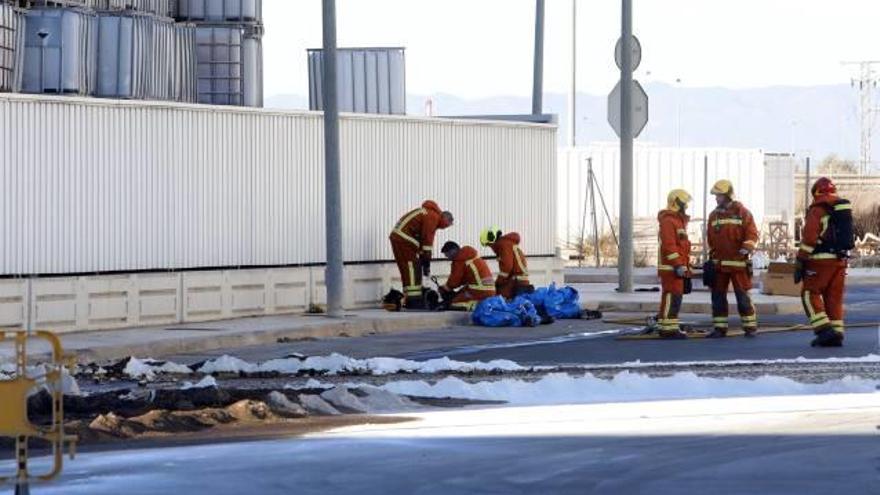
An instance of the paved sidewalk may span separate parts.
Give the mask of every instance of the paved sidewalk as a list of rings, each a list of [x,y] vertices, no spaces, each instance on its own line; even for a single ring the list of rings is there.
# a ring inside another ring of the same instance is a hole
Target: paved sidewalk
[[[630,294],[623,294],[616,292],[617,283],[591,283],[589,284],[571,284],[579,291],[582,304],[585,308],[605,311],[628,312],[657,312],[661,292],[637,292]],[[751,294],[757,313],[765,315],[788,314],[801,314],[803,311],[800,299],[796,297],[763,295],[754,289]],[[681,313],[695,313],[711,315],[711,305],[709,292],[705,290],[696,290],[692,293],[684,297]],[[735,313],[736,302],[732,291],[728,295],[731,311]],[[658,285],[636,285],[636,289],[649,289]]]

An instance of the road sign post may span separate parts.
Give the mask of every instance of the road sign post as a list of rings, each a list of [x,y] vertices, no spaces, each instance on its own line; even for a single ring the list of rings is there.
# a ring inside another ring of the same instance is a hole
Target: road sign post
[[[619,291],[625,293],[631,293],[633,289],[633,141],[634,137],[633,130],[632,99],[633,91],[624,90],[633,86],[632,33],[632,0],[622,0],[621,71],[620,90],[620,132],[621,192],[619,214],[620,232],[619,255],[618,259]]]

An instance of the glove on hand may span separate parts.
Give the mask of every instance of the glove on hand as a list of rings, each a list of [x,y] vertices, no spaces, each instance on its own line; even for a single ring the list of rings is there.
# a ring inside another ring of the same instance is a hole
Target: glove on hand
[[[677,277],[681,278],[685,278],[686,273],[686,269],[683,265],[679,265],[674,268],[674,272]]]
[[[804,277],[804,269],[803,262],[797,260],[795,270],[793,275],[794,283],[796,284],[801,283]]]

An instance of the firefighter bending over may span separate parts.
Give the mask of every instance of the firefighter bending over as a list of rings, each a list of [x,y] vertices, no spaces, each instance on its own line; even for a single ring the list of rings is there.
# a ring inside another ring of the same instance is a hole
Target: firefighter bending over
[[[446,306],[450,309],[464,311],[472,311],[480,301],[495,295],[495,290],[493,277],[487,263],[479,255],[476,249],[470,246],[460,247],[457,243],[449,241],[445,243],[441,251],[452,263],[450,275],[445,284],[439,288],[441,295]]]

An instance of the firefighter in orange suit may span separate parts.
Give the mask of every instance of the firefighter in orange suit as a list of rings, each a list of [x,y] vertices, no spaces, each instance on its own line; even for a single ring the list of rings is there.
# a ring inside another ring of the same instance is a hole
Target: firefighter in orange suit
[[[444,229],[453,225],[454,221],[453,215],[447,211],[442,211],[436,202],[431,200],[426,200],[420,207],[408,212],[398,221],[389,237],[394,257],[399,269],[405,296],[405,306],[409,309],[425,309],[426,305],[423,297],[422,276],[429,276],[435,235],[438,229]]]
[[[449,303],[449,308],[455,310],[472,311],[480,301],[496,295],[493,275],[486,262],[479,255],[476,249],[470,246],[460,247],[457,243],[449,241],[445,243],[441,251],[452,263],[450,275],[445,284],[440,287],[440,292],[444,302]]]
[[[495,289],[498,294],[508,299],[513,299],[518,294],[531,292],[533,288],[529,281],[528,267],[525,254],[520,247],[521,239],[519,233],[513,232],[502,235],[502,231],[497,226],[481,231],[480,240],[482,246],[491,248],[498,260],[499,272],[495,281]]]
[[[658,272],[662,287],[660,309],[657,317],[658,333],[661,338],[680,339],[688,338],[686,333],[681,330],[678,315],[690,276],[689,261],[691,247],[687,232],[689,217],[686,213],[687,207],[692,199],[689,193],[680,188],[669,192],[667,199],[668,204],[666,209],[660,211],[658,215],[660,247],[659,251]]]
[[[717,208],[709,215],[707,237],[710,259],[703,269],[710,274],[707,278],[710,286],[713,318],[713,331],[706,337],[711,338],[726,338],[728,327],[728,303],[727,299],[728,287],[732,283],[738,310],[746,337],[754,337],[757,333],[758,324],[756,312],[748,291],[752,288],[750,258],[757,245],[758,239],[758,232],[753,216],[749,210],[739,202],[734,200],[734,188],[729,180],[720,180],[715,183],[710,192],[716,197]]]
[[[844,339],[844,308],[843,303],[848,253],[853,244],[851,203],[838,197],[836,187],[830,179],[822,177],[812,187],[813,201],[806,214],[797,259],[795,282],[803,280],[802,303],[816,336],[812,342],[812,346],[827,347],[840,347]]]

